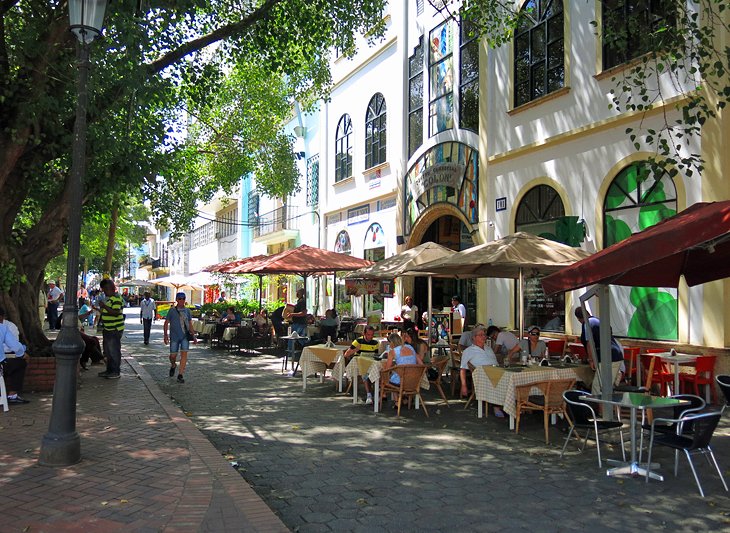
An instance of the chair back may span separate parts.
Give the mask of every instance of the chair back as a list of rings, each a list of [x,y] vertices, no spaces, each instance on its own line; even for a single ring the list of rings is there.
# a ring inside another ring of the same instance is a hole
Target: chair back
[[[566,411],[572,422],[576,425],[587,425],[592,424],[592,422],[595,417],[595,412],[585,401],[580,398],[587,393],[579,390],[568,390],[563,393],[563,398],[566,404]]]
[[[329,336],[333,342],[337,340],[337,325],[331,325],[329,326],[320,326],[320,332],[322,339],[326,341]]]
[[[418,392],[423,375],[426,371],[427,367],[426,365],[396,365],[389,370],[396,373],[400,376],[400,389],[402,393],[411,394]]]
[[[664,348],[648,348],[644,350],[646,354],[652,354],[665,353],[670,351]]]
[[[716,375],[716,381],[718,385],[723,393],[726,401],[726,405],[730,405],[730,375]]]
[[[703,377],[707,379],[714,373],[715,362],[717,357],[714,355],[709,355],[703,356],[697,358],[695,362],[695,367],[696,375]]]
[[[565,339],[557,339],[555,340],[550,340],[546,342],[547,347],[549,356],[560,357],[564,355],[566,343]]]
[[[705,408],[706,404],[705,400],[699,396],[687,394],[680,394],[672,396],[671,398],[689,401],[691,405],[681,405],[673,407],[673,418],[679,419],[691,413],[695,413],[701,411]],[[692,422],[684,422],[682,430],[684,434],[691,433],[693,430]]]
[[[721,417],[721,414],[718,410],[717,412],[697,414],[692,413],[682,417],[685,427],[688,421],[692,423],[694,430],[692,434],[693,438],[692,444],[690,450],[705,448],[708,446]]]
[[[431,384],[440,380],[446,366],[450,359],[446,357],[442,357],[440,358],[432,358],[430,364],[431,368],[434,368],[438,373],[438,378],[434,379],[428,379]]]
[[[586,350],[584,346],[579,344],[575,343],[569,347],[570,351],[574,357],[578,358],[584,361],[588,359],[588,355]]]
[[[547,382],[548,385],[545,394],[545,405],[551,407],[560,407],[564,402],[563,394],[570,390],[574,387],[576,379],[568,378],[567,379],[553,380]]]

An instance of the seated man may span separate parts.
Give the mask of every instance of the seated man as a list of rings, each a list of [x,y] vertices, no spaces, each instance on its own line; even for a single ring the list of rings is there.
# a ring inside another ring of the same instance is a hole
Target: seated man
[[[363,336],[353,341],[350,347],[344,352],[345,366],[349,363],[353,356],[362,354],[374,356],[378,354],[379,345],[378,341],[374,339],[375,328],[371,325],[366,325],[364,329]],[[372,404],[373,400],[368,377],[362,375],[362,380],[365,386],[366,394],[366,404]]]
[[[487,330],[487,337],[491,340],[494,347],[493,351],[500,360],[505,356],[519,343],[519,339],[515,335],[508,331],[501,331],[499,327],[495,326],[490,326]]]
[[[462,351],[466,348],[472,345],[472,339],[473,329],[470,331],[465,331],[460,335],[458,343],[459,346]],[[483,324],[479,323],[474,327],[483,327]]]
[[[19,342],[17,334],[17,327],[9,321],[5,321],[5,313],[4,308],[0,307],[0,344],[3,348],[0,352],[0,366],[6,383],[8,404],[26,404],[30,401],[21,398],[19,394],[22,390],[25,373],[28,357],[25,346]],[[9,357],[5,355],[15,354],[15,357]]]
[[[497,365],[497,359],[494,353],[490,348],[486,346],[487,332],[483,326],[476,326],[472,331],[472,345],[466,348],[462,354],[460,371],[461,387],[461,396],[468,396],[467,372],[469,363],[475,366]],[[495,406],[494,410],[495,416],[502,418],[506,415],[500,408]]]

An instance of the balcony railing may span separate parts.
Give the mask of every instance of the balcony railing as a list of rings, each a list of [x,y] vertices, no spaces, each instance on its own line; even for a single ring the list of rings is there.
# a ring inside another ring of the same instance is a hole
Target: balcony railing
[[[298,228],[298,224],[296,218],[298,210],[294,207],[285,205],[270,212],[263,214],[258,217],[258,223],[254,228],[254,238],[260,237],[283,230],[294,229]]]

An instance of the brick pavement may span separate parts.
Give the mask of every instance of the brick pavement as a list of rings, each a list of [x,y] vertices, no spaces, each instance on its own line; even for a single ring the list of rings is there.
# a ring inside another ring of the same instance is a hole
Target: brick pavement
[[[50,394],[26,394],[31,404],[12,407],[8,413],[0,413],[0,532],[127,531],[143,532],[246,531],[284,531],[288,530],[231,466],[190,421],[160,390],[144,369],[133,360],[127,360],[121,380],[109,381],[95,376],[102,367],[92,366],[90,371],[83,373],[78,393],[77,430],[81,438],[82,460],[79,464],[63,468],[42,467],[37,464],[41,439],[47,430],[52,399]],[[129,352],[128,340],[136,332],[124,336],[125,351]]]
[[[730,498],[703,459],[696,460],[708,498],[700,498],[686,462],[680,464],[680,475],[675,480],[669,468],[673,457],[665,450],[656,453],[667,479],[647,485],[642,480],[609,478],[597,466],[594,444],[581,454],[573,444],[564,459],[558,457],[565,436],[553,427],[550,446],[544,444],[541,416],[527,416],[518,435],[508,430],[507,421],[494,418],[477,419],[475,407],[464,411],[462,401],[445,408],[431,392],[426,397],[431,417],[409,410],[398,420],[391,408],[377,415],[362,404],[352,405],[351,396],[335,393],[334,383],[310,381],[304,394],[300,380],[280,375],[281,361],[271,356],[245,357],[203,347],[194,348],[183,386],[168,378],[165,358],[140,352],[134,356],[220,451],[239,462],[241,474],[290,529],[297,531],[443,531],[457,529],[469,531],[529,531],[728,530],[730,523]],[[713,444],[724,472],[730,472],[730,419],[726,416]],[[616,458],[617,448],[607,447],[604,454]]]

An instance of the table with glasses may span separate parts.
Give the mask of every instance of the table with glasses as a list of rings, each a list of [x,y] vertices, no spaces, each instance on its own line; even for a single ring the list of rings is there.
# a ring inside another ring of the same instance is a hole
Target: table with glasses
[[[333,363],[336,367],[338,361],[341,357],[341,355],[348,347],[335,345],[333,348],[322,344],[320,345],[307,346],[303,348],[300,360],[300,365],[302,369],[303,387],[303,391],[306,391],[308,376],[316,373],[320,373],[320,382],[323,382],[324,373]],[[341,384],[341,375],[338,380]],[[335,372],[333,367],[333,376],[335,376]]]
[[[650,356],[657,357],[664,362],[671,363],[673,364],[674,376],[674,383],[673,394],[679,394],[679,365],[682,364],[695,363],[697,359],[702,356],[698,355],[686,354],[668,351],[662,353],[640,354],[638,355],[637,368],[637,384],[642,385],[641,376],[642,366],[639,359],[643,356]],[[710,402],[709,392],[710,392],[708,387],[706,402]]]
[[[540,366],[515,366],[507,368],[496,366],[477,366],[472,373],[475,397],[478,407],[478,417],[482,418],[484,414],[483,404],[484,402],[502,406],[503,411],[510,416],[509,425],[510,429],[514,429],[516,413],[516,387],[543,381],[567,379],[574,379],[585,382],[588,386],[593,380],[593,373],[589,365],[577,364],[570,365],[558,365],[546,367]],[[536,388],[530,394],[541,394],[540,390]]]
[[[648,476],[652,479],[663,481],[663,476],[653,471],[648,470],[640,465],[637,458],[637,410],[644,411],[650,409],[673,407],[684,405],[690,405],[690,401],[672,398],[652,396],[642,393],[632,393],[628,392],[614,394],[608,399],[604,399],[599,396],[587,395],[579,397],[583,400],[594,403],[630,409],[630,438],[631,458],[628,463],[612,460],[608,460],[619,465],[607,470],[607,476],[634,475]]]

